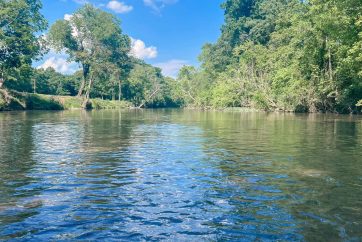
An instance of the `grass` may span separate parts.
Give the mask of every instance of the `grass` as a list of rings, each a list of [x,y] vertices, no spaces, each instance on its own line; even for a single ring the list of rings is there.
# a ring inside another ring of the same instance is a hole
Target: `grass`
[[[92,103],[92,107],[95,109],[113,109],[124,108],[124,109],[133,107],[133,104],[129,102],[125,101],[113,101],[98,99],[93,99],[91,101]]]
[[[54,98],[56,97],[42,95],[32,94],[24,94],[25,101],[26,105],[26,109],[33,110],[64,110],[64,106],[58,101]]]
[[[0,90],[0,111],[25,110],[61,110],[82,109],[83,98],[74,97],[68,96],[54,96],[50,95],[36,94],[16,92],[9,92],[5,90]],[[114,101],[98,99],[91,99],[88,106],[89,109],[120,109],[130,108],[133,106],[132,103],[125,101]]]

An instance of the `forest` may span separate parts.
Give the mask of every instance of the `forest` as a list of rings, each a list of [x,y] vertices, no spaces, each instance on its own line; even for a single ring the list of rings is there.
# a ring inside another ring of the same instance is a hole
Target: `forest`
[[[226,0],[221,6],[224,11],[224,23],[221,27],[221,34],[216,43],[208,43],[203,46],[199,57],[200,67],[184,66],[175,79],[163,76],[160,69],[152,66],[130,55],[131,38],[122,32],[121,21],[117,17],[90,4],[85,4],[68,18],[57,21],[50,27],[41,12],[42,4],[40,0],[0,0],[0,102],[6,103],[14,92],[19,92],[78,97],[82,99],[82,107],[86,108],[89,101],[95,98],[106,100],[123,100],[131,102],[135,107],[182,107],[207,109],[212,108],[221,109],[229,107],[246,107],[270,111],[360,113],[362,104],[362,0],[312,0],[308,1],[292,0]],[[39,69],[33,67],[33,63],[49,51],[63,52],[69,56],[68,61],[73,61],[79,64],[80,70],[72,75],[57,73],[53,68]]]

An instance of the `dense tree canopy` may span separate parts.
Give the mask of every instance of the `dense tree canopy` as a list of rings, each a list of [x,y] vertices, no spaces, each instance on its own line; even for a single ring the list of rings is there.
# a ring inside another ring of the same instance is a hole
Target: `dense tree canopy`
[[[225,23],[222,27],[222,33],[218,41],[214,44],[206,44],[201,55],[202,68],[195,73],[189,82],[200,88],[192,91],[198,94],[190,99],[189,93],[185,92],[184,98],[189,105],[196,105],[220,107],[235,106],[249,106],[266,109],[276,109],[288,111],[326,111],[353,112],[357,110],[356,104],[362,97],[362,74],[361,70],[362,50],[362,21],[361,16],[362,2],[357,0],[340,1],[324,0],[301,1],[295,0],[226,0],[222,6],[225,11]],[[184,73],[180,72],[179,78],[180,86],[184,85]],[[209,94],[205,98],[205,91]],[[204,85],[205,82],[212,85]],[[204,100],[200,104],[199,99]]]
[[[42,5],[40,0],[0,0],[0,89],[6,80],[16,80],[20,76],[28,75],[31,64],[33,59],[41,55],[44,49],[42,44],[41,37],[37,33],[46,29],[47,23],[46,21],[40,12]]]

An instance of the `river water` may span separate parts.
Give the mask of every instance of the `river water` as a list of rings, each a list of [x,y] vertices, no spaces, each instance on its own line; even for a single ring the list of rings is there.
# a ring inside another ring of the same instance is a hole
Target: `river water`
[[[193,111],[183,110],[131,110],[127,111],[112,111],[18,112],[0,113],[0,240],[29,241],[77,240],[154,241],[288,241],[362,241],[362,117],[315,114],[304,115],[273,113]]]

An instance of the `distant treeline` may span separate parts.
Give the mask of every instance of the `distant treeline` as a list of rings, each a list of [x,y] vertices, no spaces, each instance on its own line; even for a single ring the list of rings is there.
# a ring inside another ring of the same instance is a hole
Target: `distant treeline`
[[[100,98],[112,100],[127,100],[140,107],[190,107],[207,108],[250,107],[259,109],[304,112],[327,111],[345,113],[355,113],[360,111],[362,92],[362,0],[312,0],[308,1],[292,0],[227,0],[221,5],[225,12],[225,22],[221,29],[221,35],[216,43],[205,45],[199,58],[202,64],[200,68],[186,66],[181,69],[176,80],[163,76],[160,69],[147,64],[130,55],[131,45],[130,37],[123,33],[118,18],[89,4],[84,5],[66,19],[56,21],[49,29],[46,21],[40,12],[42,5],[40,0],[0,0],[0,87],[17,91],[56,95],[67,95],[83,97],[85,107],[90,98]],[[68,60],[78,63],[81,69],[73,75],[63,75],[50,68],[46,69],[34,69],[31,64],[50,50],[68,54]],[[46,33],[42,37],[37,33]]]

